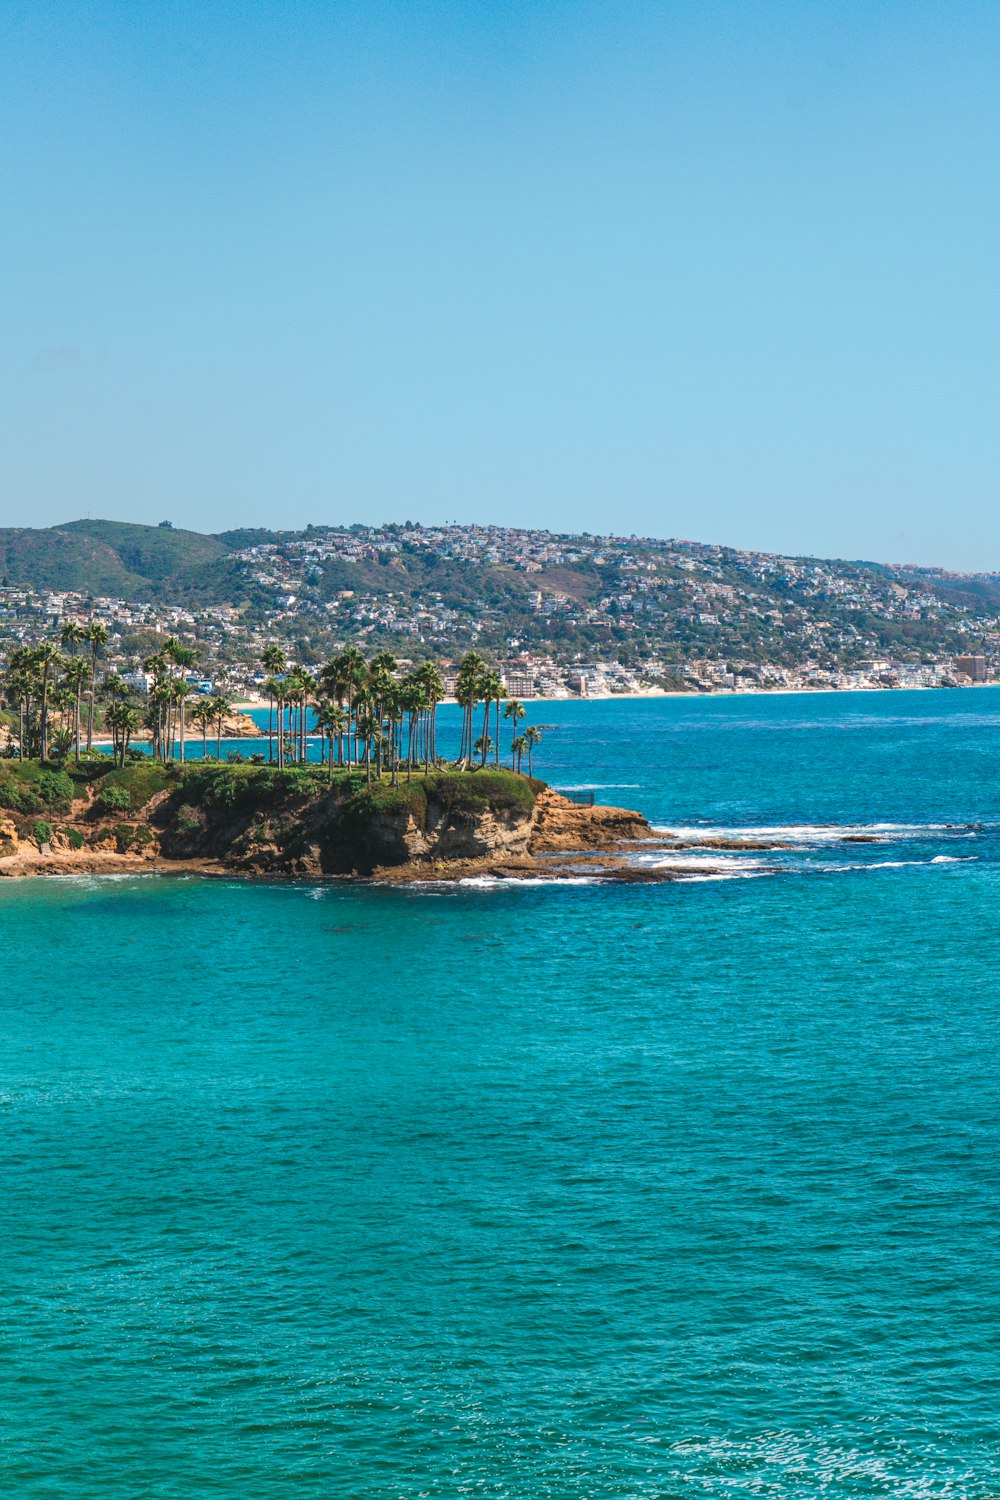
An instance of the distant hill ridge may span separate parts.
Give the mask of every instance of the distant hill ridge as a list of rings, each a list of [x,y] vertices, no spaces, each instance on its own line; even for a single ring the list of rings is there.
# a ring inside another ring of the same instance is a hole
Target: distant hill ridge
[[[86,518],[47,528],[0,528],[0,574],[5,584],[184,608],[229,605],[261,623],[286,610],[341,638],[366,635],[399,647],[423,632],[429,619],[436,640],[459,648],[470,639],[494,650],[521,643],[523,648],[606,655],[631,642],[646,651],[670,648],[670,660],[724,653],[745,660],[797,660],[813,653],[860,655],[995,650],[1000,646],[1000,576],[867,562],[798,558],[669,539],[575,536],[512,527],[507,535],[487,527],[323,526],[283,532],[247,527],[210,535],[173,527]]]

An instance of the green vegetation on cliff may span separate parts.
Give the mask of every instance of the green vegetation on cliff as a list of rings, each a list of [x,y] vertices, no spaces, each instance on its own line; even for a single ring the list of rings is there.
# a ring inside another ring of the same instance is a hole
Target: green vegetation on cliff
[[[21,838],[47,844],[56,833],[64,849],[92,848],[165,857],[217,861],[235,870],[284,874],[349,874],[421,859],[476,858],[499,847],[524,851],[532,825],[535,800],[545,784],[503,769],[438,770],[406,780],[368,779],[367,770],[310,766],[284,767],[208,762],[179,765],[145,759],[119,767],[105,760],[45,768],[32,760],[0,762],[0,804]]]

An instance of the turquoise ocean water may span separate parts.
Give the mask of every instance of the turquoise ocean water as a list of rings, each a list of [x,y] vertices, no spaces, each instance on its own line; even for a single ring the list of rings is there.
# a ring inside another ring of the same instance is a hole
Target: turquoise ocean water
[[[0,884],[0,1492],[13,1497],[486,1498],[591,1497],[990,1497],[1000,1492],[1000,690],[985,691],[533,705],[531,719],[547,724],[538,771],[696,834],[767,829],[788,846],[777,853],[684,854],[685,880],[661,886],[564,885],[389,889],[168,878],[74,879]]]

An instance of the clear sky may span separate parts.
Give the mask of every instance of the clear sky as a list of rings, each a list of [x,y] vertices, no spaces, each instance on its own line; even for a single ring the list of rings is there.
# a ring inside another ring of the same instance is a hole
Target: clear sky
[[[1000,5],[969,0],[685,0],[496,0],[492,3],[336,0],[10,0],[0,11],[0,524],[48,524],[88,514],[214,529],[366,520],[481,521],[692,538],[801,553],[1000,569],[1000,192]]]

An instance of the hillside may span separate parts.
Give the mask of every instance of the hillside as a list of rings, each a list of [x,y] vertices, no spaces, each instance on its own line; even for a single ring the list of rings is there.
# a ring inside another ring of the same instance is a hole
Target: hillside
[[[95,595],[150,611],[189,612],[190,629],[199,609],[234,607],[248,631],[285,640],[298,658],[314,662],[349,641],[410,656],[415,646],[450,656],[474,646],[490,653],[542,652],[562,662],[614,659],[625,664],[656,656],[667,674],[706,657],[789,669],[807,660],[844,665],[880,656],[903,662],[932,661],[971,651],[1000,657],[1000,576],[851,561],[795,558],[676,540],[557,534],[501,527],[393,525],[307,528],[296,533],[244,528],[216,535],[102,520],[81,520],[46,529],[0,530],[0,565],[8,595],[0,595],[0,612],[24,618],[24,587],[70,595],[58,608],[79,615]]]
[[[231,549],[219,539],[184,530],[98,520],[81,520],[46,529],[10,528],[0,530],[0,568],[7,583],[132,599],[156,595],[162,588],[171,593],[198,585],[208,575],[211,565],[228,556]]]

